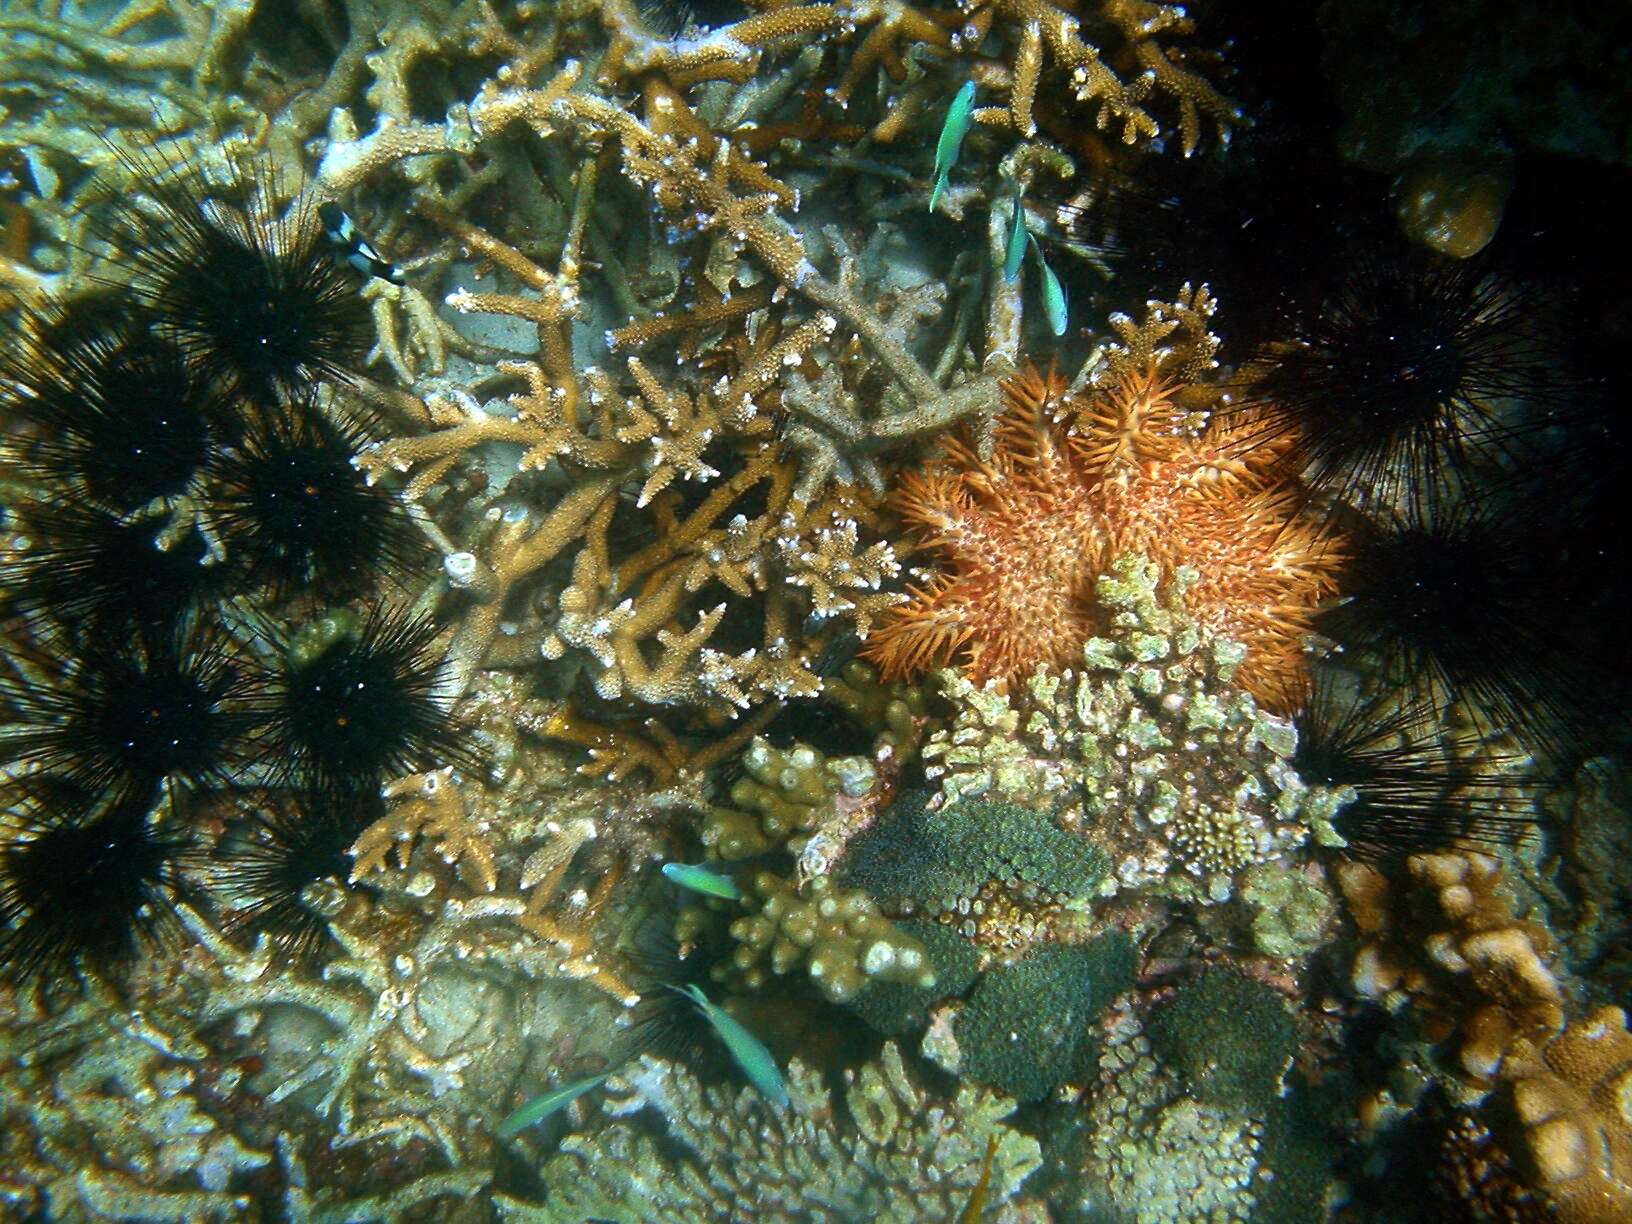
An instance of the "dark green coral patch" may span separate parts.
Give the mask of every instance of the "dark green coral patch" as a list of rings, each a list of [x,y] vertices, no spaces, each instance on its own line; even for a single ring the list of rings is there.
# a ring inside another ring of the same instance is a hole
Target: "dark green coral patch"
[[[1107,1004],[1134,982],[1135,952],[1127,934],[1116,930],[1087,945],[1044,947],[1018,963],[991,971],[982,978],[955,1021],[955,1032],[964,1076],[996,1086],[1022,1101],[1039,1100],[1060,1084],[1090,1072],[1095,1049],[1094,1022]]]
[[[904,792],[872,828],[853,842],[837,873],[841,883],[866,890],[887,907],[907,906],[931,915],[949,912],[993,883],[1022,898],[1066,903],[1091,897],[1109,868],[1104,855],[1086,841],[1059,828],[1048,814],[1015,804],[967,800],[933,812],[926,807],[931,791],[919,790]]]
[[[963,994],[976,979],[980,959],[978,949],[968,940],[946,925],[929,920],[904,920],[895,924],[901,933],[917,941],[925,949],[935,974],[936,986],[925,988],[909,983],[873,978],[848,1005],[874,1030],[886,1036],[893,1036],[921,1030],[928,1024],[928,1009],[940,1001]]]
[[[1259,1109],[1275,1096],[1297,1047],[1296,1025],[1285,1004],[1274,990],[1229,969],[1215,967],[1206,970],[1155,1011],[1145,1027],[1157,1057],[1183,1077],[1190,1091],[1204,1102]]]

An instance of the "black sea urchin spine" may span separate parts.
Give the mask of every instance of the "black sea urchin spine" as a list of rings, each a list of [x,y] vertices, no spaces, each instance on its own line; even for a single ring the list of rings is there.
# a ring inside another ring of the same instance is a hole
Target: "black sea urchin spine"
[[[1315,629],[1353,653],[1380,665],[1386,674],[1428,697],[1465,699],[1495,730],[1517,732],[1530,744],[1567,756],[1589,742],[1596,720],[1593,677],[1567,635],[1560,632],[1550,541],[1502,521],[1487,503],[1403,517],[1358,543],[1341,587],[1347,597],[1317,615]]]
[[[30,337],[8,358],[1,374],[13,388],[10,397],[14,414],[32,423],[38,434],[23,465],[40,483],[122,514],[136,511],[155,501],[180,497],[192,491],[216,438],[233,430],[233,409],[207,382],[178,346],[147,331],[147,320],[138,316],[110,329],[77,332],[63,348],[53,349]]]
[[[1534,795],[1507,766],[1517,764],[1465,734],[1441,733],[1427,703],[1394,692],[1361,697],[1338,671],[1317,667],[1308,701],[1298,719],[1299,743],[1293,764],[1304,781],[1330,787],[1352,787],[1356,796],[1335,822],[1354,858],[1380,860],[1456,846],[1514,843],[1536,824]]]
[[[440,655],[433,647],[441,629],[427,618],[373,609],[361,615],[345,611],[333,613],[274,643],[281,662],[264,677],[263,692],[257,699],[261,724],[258,741],[274,781],[328,794],[349,795],[373,793],[388,776],[424,770],[434,762],[474,765],[439,697]]]
[[[63,662],[47,686],[26,685],[13,681],[0,685],[0,693],[11,710],[11,719],[0,731],[0,754],[9,761],[24,762],[91,793],[138,805],[149,803],[162,783],[192,790],[226,786],[242,759],[248,721],[239,666],[220,636],[206,628],[149,640],[140,636],[119,643],[85,642],[81,653]]]
[[[179,166],[162,166],[152,154],[123,153],[124,159],[159,205],[158,221],[131,213],[135,233],[109,235],[130,256],[133,293],[216,384],[266,404],[327,379],[344,381],[359,368],[367,346],[369,314],[352,278],[337,265],[314,204],[303,192],[282,212],[284,192],[276,174],[243,172],[227,194],[208,191]]]
[[[144,950],[164,944],[175,929],[172,901],[188,892],[180,869],[190,850],[190,838],[169,824],[163,824],[141,804],[119,803],[97,811],[78,788],[38,780],[11,795],[0,845],[0,981],[57,985],[77,966],[117,979]]]
[[[277,599],[303,592],[332,603],[367,594],[383,580],[399,585],[425,547],[402,505],[387,489],[370,484],[351,460],[370,440],[362,421],[339,411],[325,415],[310,396],[282,408],[256,413],[239,444],[221,451],[211,464],[212,517],[234,573],[252,587],[266,587]]]
[[[1249,422],[1249,434],[1287,448],[1285,464],[1310,491],[1354,508],[1427,512],[1492,476],[1506,476],[1513,439],[1546,423],[1546,411],[1568,390],[1538,321],[1537,304],[1475,259],[1457,265],[1414,255],[1368,259],[1357,265],[1343,288],[1288,341],[1267,346],[1243,371],[1241,395],[1233,411]]]
[[[234,905],[225,929],[237,939],[265,935],[282,954],[304,961],[313,960],[328,942],[328,919],[307,900],[305,889],[324,879],[346,886],[353,863],[348,850],[364,827],[379,815],[382,806],[377,796],[338,797],[331,794],[264,795],[241,838],[221,854],[211,874],[217,884],[229,892]]]
[[[215,593],[221,570],[206,563],[208,546],[193,527],[168,540],[169,521],[161,517],[121,517],[91,506],[69,502],[27,509],[26,547],[0,566],[0,614],[21,614],[37,624],[44,618],[52,621],[76,641],[99,637],[115,641],[132,632],[164,637]]]

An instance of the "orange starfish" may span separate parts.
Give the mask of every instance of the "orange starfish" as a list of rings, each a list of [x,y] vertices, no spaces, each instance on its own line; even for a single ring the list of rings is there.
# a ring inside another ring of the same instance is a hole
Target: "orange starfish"
[[[1069,667],[1098,626],[1094,582],[1122,552],[1141,551],[1165,567],[1191,566],[1200,576],[1186,595],[1188,610],[1205,629],[1249,648],[1236,678],[1267,708],[1285,713],[1295,707],[1305,672],[1303,641],[1313,607],[1329,592],[1342,549],[1326,528],[1299,518],[1296,495],[1267,474],[1270,457],[1233,445],[1234,433],[1215,427],[1197,434],[1170,397],[1175,390],[1151,367],[1085,399],[1068,395],[1064,379],[1029,368],[1008,379],[992,459],[983,462],[961,441],[948,441],[939,460],[923,473],[904,476],[892,500],[920,546],[940,555],[939,573],[890,612],[863,651],[891,678],[957,662],[974,682],[1017,680],[1042,665]]]

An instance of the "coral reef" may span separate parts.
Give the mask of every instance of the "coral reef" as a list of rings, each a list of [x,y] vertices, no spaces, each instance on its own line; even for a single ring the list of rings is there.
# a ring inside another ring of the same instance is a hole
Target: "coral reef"
[[[979,1082],[990,1083],[1024,1101],[1040,1099],[1058,1085],[1081,1076],[1094,1054],[1094,1021],[1115,996],[1132,984],[1134,957],[1131,941],[1121,932],[1112,932],[1086,945],[1040,948],[1013,964],[1001,965],[982,975],[970,996],[956,1012],[952,1028],[957,1051],[956,1071]]]
[[[680,1067],[647,1057],[609,1083],[608,1119],[597,1129],[569,1137],[541,1171],[551,1195],[543,1205],[500,1196],[501,1218],[520,1221],[577,1221],[592,1218],[628,1224],[709,1220],[832,1221],[871,1219],[904,1223],[930,1217],[951,1219],[962,1209],[980,1173],[988,1138],[995,1139],[986,1201],[993,1205],[1009,1201],[1039,1162],[1037,1141],[1002,1124],[1014,1103],[986,1089],[963,1086],[951,1100],[937,1099],[916,1083],[893,1045],[887,1045],[880,1059],[847,1076],[841,1111],[818,1075],[796,1060],[789,1069],[790,1106],[772,1111],[749,1093],[704,1086]],[[680,1149],[678,1159],[666,1155],[659,1142]]]
[[[875,763],[862,757],[827,759],[806,744],[779,751],[762,738],[754,740],[741,756],[744,775],[733,784],[729,797],[734,806],[710,805],[699,818],[699,838],[710,853],[730,863],[780,849],[795,856],[797,870],[793,879],[763,869],[744,874],[742,907],[748,911],[730,922],[730,936],[737,942],[730,963],[734,976],[750,989],[762,987],[770,977],[801,967],[832,1002],[848,1002],[870,979],[927,989],[936,979],[925,950],[881,915],[876,901],[861,890],[842,886],[827,874],[828,866],[849,838],[872,822],[883,795]],[[677,934],[685,942],[709,924],[708,907],[693,904],[681,913]]]
[[[1456,1039],[1456,1070],[1480,1085],[1496,1080],[1515,1041],[1541,1042],[1559,1031],[1564,1021],[1564,992],[1551,967],[1554,945],[1545,925],[1514,916],[1512,903],[1503,896],[1501,866],[1490,856],[1470,852],[1414,855],[1406,860],[1407,879],[1393,883],[1374,867],[1347,862],[1337,867],[1337,880],[1362,939],[1351,969],[1350,984],[1357,994],[1395,1010],[1410,1005],[1430,1041]]]
[[[1545,1224],[1555,1216],[1545,1194],[1526,1186],[1514,1161],[1496,1140],[1491,1131],[1472,1113],[1463,1111],[1451,1116],[1440,1139],[1439,1161],[1436,1167],[1436,1186],[1447,1211],[1459,1212],[1475,1220],[1503,1221],[1512,1224]]]
[[[983,956],[974,943],[943,923],[918,919],[897,919],[894,925],[903,935],[916,941],[924,950],[934,974],[934,984],[928,987],[878,980],[870,981],[847,1005],[875,1031],[889,1037],[923,1031],[930,1022],[930,1008],[944,1000],[963,995],[978,978]]]
[[[235,1178],[272,1162],[272,1152],[246,1145],[236,1132],[236,1114],[260,1107],[244,1067],[215,1058],[187,1030],[191,1023],[180,1016],[129,1014],[111,993],[96,992],[53,1014],[34,999],[8,993],[0,1006],[0,1150],[8,1170],[5,1202],[21,1216],[36,1214],[54,1219],[123,1218],[226,1220],[242,1218],[250,1198],[231,1189]],[[97,1051],[94,1060],[74,1057],[90,1045]]]
[[[744,891],[749,914],[731,924],[731,934],[738,944],[731,961],[748,987],[760,987],[766,980],[761,960],[777,975],[801,964],[830,1002],[849,1002],[871,979],[927,988],[935,984],[934,970],[924,949],[880,914],[876,903],[864,893],[835,886],[827,876],[817,876],[800,887],[768,872],[759,872]]]
[[[1480,1126],[1512,1105],[1511,1166],[1471,1128],[1447,1140],[1446,1171],[1507,1204],[1517,1169],[1562,1219],[1625,1211],[1627,1034],[1613,1009],[1565,1025],[1572,1003],[1619,997],[1613,945],[1625,909],[1612,759],[1578,774],[1534,883],[1575,928],[1561,938],[1505,895],[1494,861],[1463,853],[1413,857],[1397,876],[1323,860],[1350,789],[1316,786],[1293,766],[1316,608],[1350,591],[1354,507],[1307,506],[1294,422],[1237,398],[1250,350],[1297,336],[1268,272],[1221,307],[1197,277],[1265,227],[1197,241],[1181,206],[1201,182],[1242,191],[1240,219],[1270,218],[1251,184],[1330,157],[1313,12],[1107,0],[383,3],[378,0],[15,0],[0,7],[0,586],[0,958],[27,971],[0,977],[0,1212],[31,1219],[864,1220],[1318,1220],[1335,1143],[1308,1096],[1348,1047],[1349,1001],[1327,998],[1336,878],[1359,930],[1353,992],[1394,1012],[1376,1027],[1452,1043],[1459,1103],[1486,1095]],[[1549,113],[1462,91],[1414,147],[1423,61],[1406,55],[1398,94],[1366,55],[1328,70],[1414,236],[1459,256],[1491,238],[1509,186],[1508,148],[1482,157],[1494,115],[1518,151],[1549,144]],[[693,973],[788,1065],[788,1106],[715,1082],[646,1017]],[[91,690],[147,736],[103,737],[132,780],[117,826],[41,806],[47,785],[112,774],[38,749],[50,702]],[[176,629],[224,730],[190,737],[95,668]],[[1261,91],[1266,119],[1297,111],[1302,153],[1227,179],[1190,171],[1234,162]],[[1129,243],[1155,210],[1182,239],[1141,285],[1093,237]],[[105,899],[47,923],[58,829]],[[933,198],[929,148],[950,100],[974,93],[971,131]],[[701,860],[743,895],[680,897],[655,867]],[[549,1085],[599,1086],[513,1135],[500,1119]],[[1319,228],[1343,261],[1364,203],[1320,191]],[[280,337],[222,329],[241,306],[278,315]],[[384,625],[399,647],[379,670],[349,663]],[[1617,129],[1607,108],[1575,138],[1602,157]],[[1500,24],[1473,22],[1459,62],[1480,61]],[[1423,18],[1435,35],[1464,26],[1463,4]],[[679,956],[648,956],[652,929],[678,934]],[[1319,5],[1329,30],[1363,20]],[[1074,222],[1117,197],[1115,219]]]
[[[1185,592],[1195,580],[1194,570],[1182,569],[1160,586],[1157,566],[1131,553],[1116,560],[1095,587],[1110,636],[1087,640],[1078,674],[1038,671],[1017,694],[1006,693],[991,683],[979,688],[959,674],[942,672],[942,689],[957,709],[948,729],[933,734],[922,752],[946,802],[977,795],[1037,805],[1058,803],[1062,825],[1083,835],[1115,866],[1111,879],[1123,888],[1162,888],[1201,899],[1226,900],[1231,894],[1234,876],[1248,867],[1282,858],[1309,838],[1332,840],[1329,820],[1341,797],[1303,784],[1289,765],[1297,735],[1291,724],[1263,711],[1232,679],[1245,653],[1238,644],[1209,638],[1185,610]]]
[[[1263,955],[1280,960],[1302,959],[1323,945],[1333,932],[1338,907],[1333,888],[1324,872],[1314,865],[1297,868],[1282,864],[1264,863],[1249,868],[1242,875],[1238,895],[1252,910],[1251,929],[1253,946]]]
[[[1518,1039],[1502,1067],[1503,1080],[1511,1085],[1513,1107],[1523,1128],[1523,1149],[1563,1224],[1608,1224],[1632,1214],[1632,1035],[1628,1035],[1625,1012],[1616,1007],[1601,1007],[1544,1042]]]

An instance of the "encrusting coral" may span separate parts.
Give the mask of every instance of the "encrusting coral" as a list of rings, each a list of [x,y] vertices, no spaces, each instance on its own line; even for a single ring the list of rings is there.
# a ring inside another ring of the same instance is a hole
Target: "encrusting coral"
[[[1050,1156],[1051,1172],[1056,1164],[1061,1177],[1056,1195],[1070,1219],[1107,1217],[1142,1224],[1182,1224],[1194,1220],[1248,1222],[1269,1219],[1319,1220],[1320,1176],[1308,1176],[1280,1140],[1282,1105],[1272,1102],[1199,1098],[1188,1091],[1184,1076],[1160,1057],[1134,1014],[1124,1011],[1112,1016],[1095,1073],[1080,1100],[1080,1130],[1064,1129]],[[1259,1210],[1284,1182],[1313,1180],[1314,1208],[1281,1214]]]
[[[625,1224],[693,1224],[697,1221],[751,1218],[788,1224],[868,1219],[906,1224],[928,1218],[955,1218],[980,1178],[989,1138],[994,1141],[985,1201],[992,1205],[1009,1202],[1039,1162],[1037,1141],[1003,1124],[1015,1103],[985,1088],[963,1085],[951,1099],[939,1099],[917,1083],[893,1045],[886,1045],[880,1059],[846,1075],[841,1107],[816,1073],[796,1059],[788,1068],[789,1107],[774,1111],[750,1090],[705,1086],[682,1068],[647,1056],[610,1082],[605,1122],[587,1132],[569,1136],[541,1172],[551,1197],[541,1205],[501,1195],[498,1201],[504,1219],[552,1224],[591,1218]]]
[[[1195,573],[1183,568],[1160,586],[1157,566],[1131,553],[1116,560],[1095,585],[1107,635],[1088,638],[1074,672],[1040,670],[1009,694],[993,683],[978,687],[960,674],[943,671],[940,684],[956,709],[948,727],[933,734],[922,752],[947,804],[973,795],[1059,809],[1057,820],[1092,843],[1115,866],[1110,881],[1123,888],[1166,890],[1204,900],[1225,901],[1231,894],[1235,875],[1254,865],[1282,859],[1310,837],[1333,842],[1330,818],[1342,801],[1342,794],[1304,785],[1290,765],[1297,734],[1291,723],[1263,711],[1233,680],[1245,652],[1235,643],[1210,638],[1188,614],[1185,592]]]

